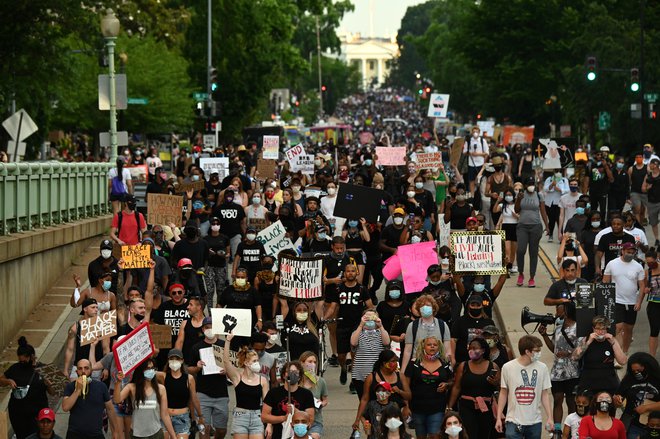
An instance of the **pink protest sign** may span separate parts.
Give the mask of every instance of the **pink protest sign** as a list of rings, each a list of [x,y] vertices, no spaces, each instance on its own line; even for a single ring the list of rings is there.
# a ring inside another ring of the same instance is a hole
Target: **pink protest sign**
[[[386,260],[384,266],[382,272],[386,280],[390,281],[397,278],[401,275],[401,266],[399,258],[396,254]]]
[[[404,287],[407,294],[421,291],[427,284],[427,271],[428,267],[434,264],[438,264],[438,256],[435,250],[436,244],[433,240],[428,242],[422,242],[414,244],[404,245],[398,247],[397,255],[399,259],[403,276]]]
[[[377,164],[385,166],[398,166],[406,164],[406,147],[376,147]]]

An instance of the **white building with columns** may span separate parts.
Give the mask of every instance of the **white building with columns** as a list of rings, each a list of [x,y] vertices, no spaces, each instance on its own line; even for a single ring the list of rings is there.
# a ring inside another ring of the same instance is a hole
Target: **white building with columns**
[[[362,84],[365,89],[372,87],[379,87],[384,83],[391,66],[392,60],[399,56],[399,50],[396,40],[396,36],[389,38],[362,38],[360,34],[343,33],[338,35],[341,42],[341,54],[339,58],[343,60],[347,63],[357,65],[362,77]]]

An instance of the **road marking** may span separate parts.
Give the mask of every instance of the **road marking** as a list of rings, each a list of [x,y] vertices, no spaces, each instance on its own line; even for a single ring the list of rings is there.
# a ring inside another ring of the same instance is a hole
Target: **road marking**
[[[544,265],[548,271],[551,277],[553,282],[559,279],[560,275],[555,266],[550,259],[543,249],[543,248],[539,246],[539,255]]]

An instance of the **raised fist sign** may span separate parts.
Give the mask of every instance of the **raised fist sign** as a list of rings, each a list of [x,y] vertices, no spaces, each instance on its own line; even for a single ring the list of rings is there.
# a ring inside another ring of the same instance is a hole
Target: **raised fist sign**
[[[237,325],[237,320],[234,316],[227,314],[224,315],[222,322],[224,326],[224,332],[229,333],[233,331],[233,330]]]

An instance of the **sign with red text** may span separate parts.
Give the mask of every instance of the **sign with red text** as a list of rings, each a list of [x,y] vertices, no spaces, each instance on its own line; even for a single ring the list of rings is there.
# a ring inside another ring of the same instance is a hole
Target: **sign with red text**
[[[279,296],[287,299],[300,300],[317,300],[323,297],[323,257],[304,258],[300,258],[282,254],[279,258],[279,270],[280,274],[279,289]]]
[[[428,267],[438,263],[438,255],[436,251],[436,245],[435,241],[430,241],[412,244],[402,245],[397,248],[397,254],[393,256],[398,258],[400,262],[402,277],[406,294],[419,292],[428,285],[427,274]]]
[[[505,232],[501,230],[492,231],[456,232],[450,234],[450,247],[454,256],[451,269],[452,273],[465,274],[493,275],[506,273],[505,254]]]
[[[135,329],[120,341],[115,343],[112,349],[117,367],[121,371],[126,375],[131,372],[143,362],[152,356],[155,351],[152,341],[148,322],[144,322]]]
[[[263,159],[272,159],[277,160],[279,157],[279,136],[265,135],[263,138]]]
[[[429,153],[418,153],[416,154],[418,169],[434,169],[438,168],[442,163],[442,152],[431,152]]]
[[[406,147],[376,147],[377,164],[384,166],[400,166],[406,164]]]
[[[297,145],[292,147],[286,151],[286,156],[289,162],[293,163],[298,156],[301,155],[305,154],[305,151],[301,143]]]

